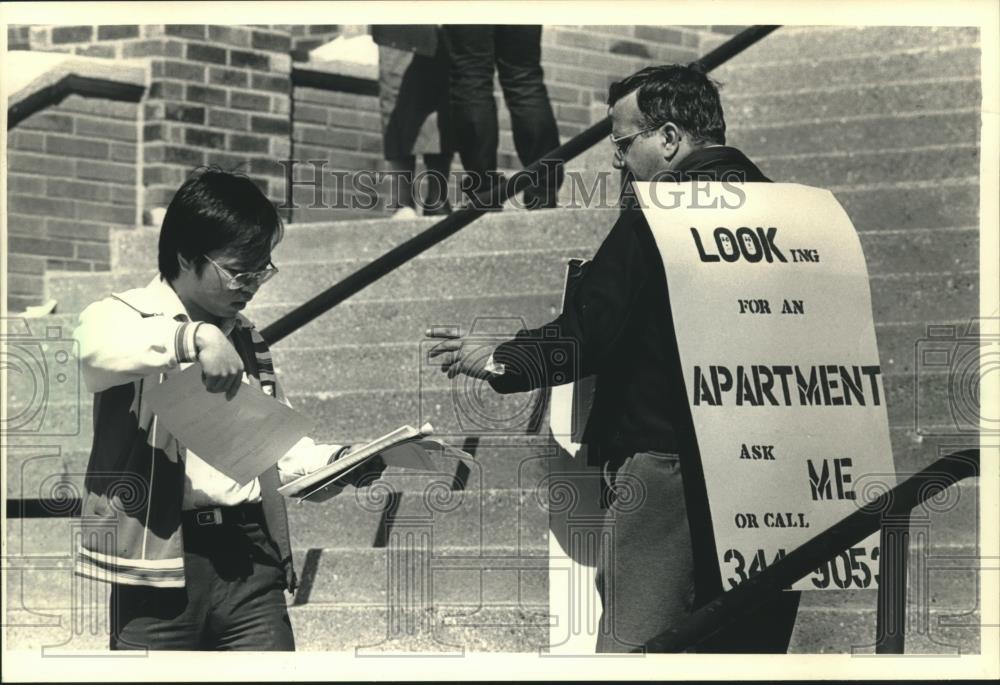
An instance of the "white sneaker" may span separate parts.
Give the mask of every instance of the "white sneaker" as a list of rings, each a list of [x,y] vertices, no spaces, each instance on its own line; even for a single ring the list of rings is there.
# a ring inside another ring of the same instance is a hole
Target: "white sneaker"
[[[413,207],[403,206],[395,211],[392,215],[392,220],[407,220],[417,218],[420,216]]]

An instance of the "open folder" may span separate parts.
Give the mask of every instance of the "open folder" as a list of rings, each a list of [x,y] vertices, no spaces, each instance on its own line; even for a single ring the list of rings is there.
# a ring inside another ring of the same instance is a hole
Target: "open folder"
[[[433,431],[433,427],[426,422],[419,430],[410,426],[403,426],[390,433],[359,447],[347,455],[290,483],[281,486],[278,490],[282,495],[302,501],[324,489],[380,454],[386,465],[432,472],[438,470],[429,455],[434,452],[441,452],[460,459],[472,459],[471,455],[439,441],[426,439]]]

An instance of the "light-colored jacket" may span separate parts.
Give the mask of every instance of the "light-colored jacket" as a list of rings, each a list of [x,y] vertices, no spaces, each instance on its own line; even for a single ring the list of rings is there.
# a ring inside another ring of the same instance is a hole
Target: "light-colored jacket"
[[[193,323],[170,285],[157,277],[145,287],[112,295],[85,308],[73,336],[79,343],[82,376],[94,396],[94,439],[85,481],[81,515],[82,537],[77,556],[76,573],[109,582],[160,587],[184,587],[184,549],[181,520],[185,481],[185,448],[159,422],[143,398],[150,388],[190,365],[196,358]],[[257,480],[268,530],[279,546],[291,589],[295,589],[284,502],[274,488],[328,463],[340,450],[341,445],[320,445],[305,437]],[[245,381],[288,404],[275,373],[268,346],[249,320],[241,316],[221,326],[245,364]]]

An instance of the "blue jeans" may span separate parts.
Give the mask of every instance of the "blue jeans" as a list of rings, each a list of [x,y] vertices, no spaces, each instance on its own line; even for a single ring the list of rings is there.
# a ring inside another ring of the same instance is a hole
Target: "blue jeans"
[[[695,564],[679,455],[656,452],[641,452],[626,458],[617,470],[605,468],[605,478],[611,491],[611,501],[606,512],[597,569],[596,582],[604,610],[599,628],[597,652],[629,652],[669,628],[682,623],[696,608]],[[796,617],[800,592],[783,592],[776,600],[700,645],[692,651],[718,653],[783,653],[787,650]]]
[[[258,522],[199,528],[185,526],[185,588],[159,588],[116,584],[111,591],[111,649],[294,651],[294,640],[284,598],[286,583],[278,558],[276,545]]]
[[[445,25],[444,29],[450,61],[450,92],[452,123],[455,141],[464,169],[478,175],[484,189],[490,185],[487,173],[497,170],[498,125],[496,104],[493,93],[493,77],[496,70],[510,115],[514,143],[521,165],[528,166],[559,145],[558,128],[544,83],[541,62],[541,26],[517,25]],[[527,206],[555,207],[557,192],[562,180],[562,167],[540,177],[540,186],[526,189],[524,198]]]

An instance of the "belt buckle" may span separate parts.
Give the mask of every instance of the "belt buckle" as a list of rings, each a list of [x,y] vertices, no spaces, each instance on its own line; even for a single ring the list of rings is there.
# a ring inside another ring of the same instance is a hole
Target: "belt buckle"
[[[221,510],[217,507],[212,509],[199,511],[196,514],[196,520],[197,524],[202,526],[221,525],[223,522]]]

